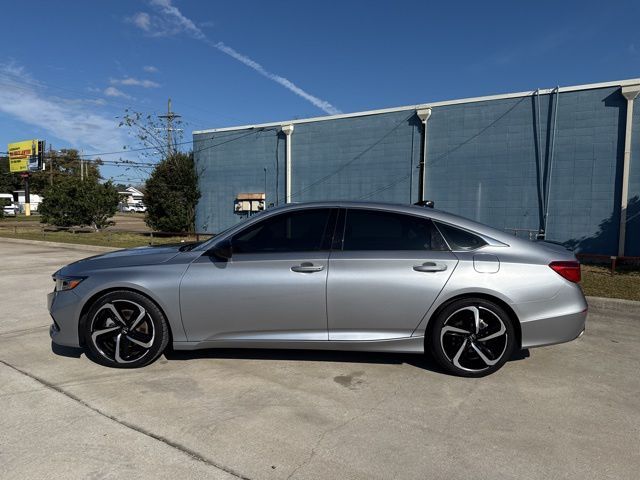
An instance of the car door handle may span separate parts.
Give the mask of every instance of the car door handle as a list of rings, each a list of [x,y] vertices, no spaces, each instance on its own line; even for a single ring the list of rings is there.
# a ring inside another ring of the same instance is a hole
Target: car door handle
[[[321,265],[313,265],[312,263],[308,262],[304,262],[297,266],[292,266],[291,269],[293,272],[308,273],[318,272],[323,270],[325,266]]]
[[[447,265],[443,263],[431,262],[426,262],[421,265],[417,265],[413,266],[413,270],[420,272],[438,272],[447,270]]]

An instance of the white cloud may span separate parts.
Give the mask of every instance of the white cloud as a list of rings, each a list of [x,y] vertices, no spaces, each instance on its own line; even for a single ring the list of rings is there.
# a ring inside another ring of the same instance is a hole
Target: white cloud
[[[121,79],[117,79],[111,78],[109,82],[113,85],[136,86],[147,88],[156,88],[161,87],[159,83],[150,80],[144,79],[139,79],[131,77],[126,77]]]
[[[145,65],[147,66],[143,66],[143,70],[148,73],[156,73],[160,70],[158,68],[152,65]]]
[[[27,124],[41,128],[58,139],[67,142],[75,148],[83,148],[86,152],[120,150],[127,142],[125,132],[118,128],[117,120],[109,116],[102,115],[96,111],[97,102],[80,99],[71,99],[52,96],[44,90],[44,87],[35,85],[23,67],[0,64],[0,73],[3,77],[3,86],[0,90],[0,112]]]
[[[205,40],[206,37],[202,31],[189,19],[182,14],[178,8],[172,5],[171,0],[150,0],[151,5],[159,8],[162,13],[169,19],[172,19],[176,26],[177,27],[185,31],[195,38],[201,40]]]
[[[127,19],[128,22],[132,23],[142,30],[149,31],[151,27],[151,19],[149,13],[139,12],[128,18]]]
[[[142,30],[147,34],[153,37],[166,37],[175,35],[185,30],[197,35],[197,27],[187,19],[181,16],[176,16],[174,10],[179,14],[180,12],[171,5],[166,2],[157,2],[149,1],[152,5],[161,8],[165,14],[162,16],[154,15],[144,12],[139,12],[129,17],[125,17],[125,21],[134,25]]]
[[[32,79],[23,66],[19,65],[12,61],[7,64],[0,64],[0,73],[10,76],[17,77],[27,77],[27,80],[31,81]]]
[[[112,97],[116,97],[129,99],[133,98],[131,96],[127,94],[115,87],[111,86],[109,86],[102,92],[107,96]]]
[[[156,8],[159,14],[153,16],[147,15],[149,21],[143,26],[137,25],[152,36],[169,36],[181,33],[185,33],[197,40],[201,41],[247,66],[266,78],[275,82],[329,114],[341,113],[341,111],[330,103],[311,94],[301,88],[288,79],[280,75],[270,72],[259,63],[222,42],[212,42],[193,21],[183,15],[181,11],[172,4],[171,0],[149,0],[150,5]]]

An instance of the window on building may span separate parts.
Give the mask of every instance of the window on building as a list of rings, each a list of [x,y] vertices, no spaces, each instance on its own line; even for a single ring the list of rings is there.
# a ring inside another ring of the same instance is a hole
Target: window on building
[[[347,212],[344,237],[343,249],[351,251],[360,250],[434,250],[438,251],[447,250],[446,245],[431,220],[415,216],[381,211],[358,209],[349,209]]]
[[[265,219],[247,228],[234,236],[232,242],[234,253],[272,253],[318,251],[322,249],[323,240],[330,214],[330,209],[311,209],[286,213]]]

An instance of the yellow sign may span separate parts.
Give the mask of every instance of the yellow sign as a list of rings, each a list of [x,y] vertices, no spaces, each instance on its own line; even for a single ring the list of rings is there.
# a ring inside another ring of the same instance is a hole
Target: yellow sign
[[[39,142],[36,138],[32,140],[29,140],[18,142],[8,144],[8,152],[9,156],[10,172],[25,172],[29,171],[30,160],[37,157],[39,153]]]

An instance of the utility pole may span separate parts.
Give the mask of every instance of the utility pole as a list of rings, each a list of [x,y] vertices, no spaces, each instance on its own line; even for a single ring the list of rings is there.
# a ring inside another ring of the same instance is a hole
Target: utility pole
[[[168,107],[166,115],[160,115],[159,118],[166,120],[167,140],[167,155],[170,156],[172,155],[174,147],[174,142],[172,132],[174,131],[173,122],[176,119],[181,118],[181,115],[177,114],[172,111],[172,103],[170,97],[168,100]]]
[[[25,208],[25,216],[30,216],[31,214],[30,203],[30,186],[29,182],[30,176],[30,172],[26,171],[21,174],[24,179],[25,193],[25,204],[24,202]]]
[[[52,187],[53,183],[53,155],[52,146],[50,142],[49,149],[49,170],[50,184]]]
[[[40,146],[37,141],[32,141],[31,154],[29,159],[27,171],[20,174],[24,177],[25,193],[25,216],[31,216],[30,201],[30,184],[29,182],[31,173],[30,171],[30,167],[34,158],[34,152],[36,151],[36,147]]]

